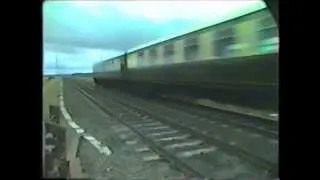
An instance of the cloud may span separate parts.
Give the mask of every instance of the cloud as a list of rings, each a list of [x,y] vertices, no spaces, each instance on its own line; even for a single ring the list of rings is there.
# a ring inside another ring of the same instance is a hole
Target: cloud
[[[53,68],[55,63],[55,56],[59,56],[61,60],[61,65],[65,65],[65,68],[86,67],[91,68],[92,63],[100,60],[97,54],[103,54],[106,56],[116,54],[154,40],[191,29],[220,21],[229,16],[256,8],[257,9],[262,8],[266,5],[261,1],[249,0],[215,0],[211,1],[46,1],[43,6],[43,37],[45,45],[44,48],[44,67]]]
[[[165,0],[167,1],[103,1],[99,2],[95,1],[80,1],[70,2],[73,6],[83,10],[92,16],[99,17],[108,17],[113,15],[106,9],[114,9],[128,17],[135,18],[142,18],[151,20],[154,22],[165,22],[175,20],[201,21],[204,20],[219,18],[219,16],[223,16],[231,12],[236,12],[246,8],[250,6],[265,6],[264,2],[260,0],[231,0],[227,1],[223,0],[205,1],[171,1]]]
[[[99,35],[91,36],[91,38],[82,37],[78,36],[62,37],[49,37],[45,39],[45,42],[51,44],[61,44],[71,46],[81,47],[92,48],[96,48],[115,49],[119,50],[124,51],[132,47],[148,41],[149,40],[155,38],[160,37],[160,35],[155,35],[146,29],[145,30],[141,29],[141,31],[135,36],[127,32],[123,31],[118,31],[118,35],[108,34]],[[121,39],[118,38],[121,37]],[[62,46],[61,49],[63,49]]]
[[[67,44],[88,47],[97,47],[119,49],[124,50],[153,39],[173,33],[207,22],[219,21],[227,15],[238,11],[250,6],[261,6],[261,2],[252,0],[240,0],[220,1],[217,0],[213,1],[73,1],[54,1],[45,3],[44,8],[44,38],[46,42]]]
[[[53,43],[44,43],[43,45],[44,51],[51,51],[64,53],[73,54],[79,52],[76,50],[78,49],[73,46],[61,44]]]
[[[92,72],[92,68],[93,64],[119,55],[123,53],[123,51],[116,50],[110,49],[97,49],[78,47],[73,47],[74,52],[68,53],[65,51],[48,50],[44,51],[43,56],[44,64],[43,62],[44,74],[48,74],[56,72],[63,73],[87,72]],[[61,48],[65,46],[59,47]]]

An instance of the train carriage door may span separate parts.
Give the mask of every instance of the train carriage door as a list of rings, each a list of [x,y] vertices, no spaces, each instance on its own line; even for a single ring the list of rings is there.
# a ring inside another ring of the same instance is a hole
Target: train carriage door
[[[125,78],[127,73],[127,53],[125,53],[121,60],[120,69],[121,67],[121,74],[122,78]]]
[[[185,61],[194,61],[198,60],[199,54],[199,43],[198,36],[194,36],[189,38],[184,41],[184,57]]]
[[[148,64],[149,66],[155,64],[156,64],[157,58],[157,49],[154,47],[149,50],[149,55]]]
[[[214,32],[214,42],[213,42],[215,45],[215,56],[222,57],[230,57],[236,54],[236,53],[233,47],[236,43],[235,35],[235,31],[233,26],[225,28],[225,29]]]
[[[257,33],[257,37],[259,42],[258,46],[259,50],[259,52],[263,54],[268,53],[273,53],[278,52],[279,40],[278,33],[278,29],[275,21],[271,15],[272,14],[270,14],[258,20],[257,24],[258,28]]]

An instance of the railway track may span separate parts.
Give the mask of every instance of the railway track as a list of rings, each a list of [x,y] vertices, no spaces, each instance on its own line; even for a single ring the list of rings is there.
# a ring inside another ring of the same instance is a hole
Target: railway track
[[[87,85],[78,83],[79,91],[85,96],[93,102],[101,109],[107,113],[117,117],[119,121],[131,129],[141,137],[141,139],[165,159],[169,161],[185,172],[197,177],[204,178],[214,178],[220,176],[213,173],[217,171],[216,167],[227,167],[230,169],[237,167],[241,167],[245,169],[249,167],[255,169],[253,174],[251,169],[251,175],[263,174],[264,170],[269,170],[276,166],[277,162],[274,158],[271,160],[261,154],[253,153],[242,147],[237,145],[240,142],[234,141],[227,141],[220,135],[212,135],[211,130],[218,130],[212,127],[218,125],[217,121],[208,121],[208,119],[197,120],[197,123],[194,122],[196,117],[190,118],[191,108],[188,115],[188,113],[177,112],[177,108],[170,111],[164,109],[153,104],[152,105],[137,99],[126,97],[122,99],[118,98],[116,93],[114,94],[95,89]],[[229,128],[231,127],[220,127],[220,129]],[[225,163],[218,159],[224,159]],[[236,159],[239,157],[241,160]]]
[[[231,113],[223,111],[206,111],[195,109],[186,105],[176,104],[169,102],[163,104],[147,102],[143,100],[118,92],[112,95],[114,97],[119,96],[124,97],[130,101],[140,105],[140,109],[146,110],[147,109],[153,113],[159,114],[166,119],[170,119],[182,125],[190,126],[194,131],[198,131],[201,133],[209,133],[206,135],[222,140],[231,144],[235,143],[236,147],[256,156],[277,164],[278,158],[278,141],[277,122]],[[170,108],[166,107],[169,103]]]
[[[194,119],[205,119],[208,121],[218,121],[220,122],[236,128],[241,128],[248,131],[262,135],[271,139],[278,139],[278,122],[270,120],[237,113],[232,112],[224,110],[208,108],[204,107],[200,107],[196,105],[188,104],[175,100],[163,98],[159,96],[156,101],[160,104],[174,110],[178,111],[178,113],[183,113],[189,116]],[[118,96],[123,96],[134,101],[140,100],[121,92],[117,92]]]
[[[197,119],[201,118],[205,118],[209,121],[218,121],[228,125],[233,126],[236,128],[241,128],[254,133],[257,133],[272,139],[278,139],[278,122],[251,116],[239,114],[222,110],[218,110],[205,108],[194,105],[187,104],[179,102],[173,100],[168,101],[167,99],[160,98],[158,101],[162,104],[172,109],[174,109],[180,112],[184,112]]]
[[[231,125],[247,129],[247,130],[256,132],[271,138],[278,138],[278,121],[242,114],[221,109],[217,109],[201,106],[194,104],[184,102],[179,100],[173,99],[169,99],[159,94],[156,98],[156,102],[172,109],[175,109],[181,112],[187,112],[193,116],[197,115],[199,119],[204,117],[210,119],[214,121],[222,121]],[[138,99],[134,97],[122,92],[117,92],[119,95],[136,100]]]

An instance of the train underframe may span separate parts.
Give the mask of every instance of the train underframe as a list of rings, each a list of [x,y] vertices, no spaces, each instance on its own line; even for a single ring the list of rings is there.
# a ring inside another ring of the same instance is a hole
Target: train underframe
[[[123,80],[108,80],[104,79],[97,82],[99,86],[100,85],[107,88],[117,89],[138,95],[151,98],[160,95],[183,96],[187,97],[200,98],[205,98],[213,100],[219,102],[237,105],[250,107],[259,109],[276,110],[278,109],[278,89],[274,87],[263,88],[263,89],[255,87],[238,88],[234,87],[202,87],[191,85],[169,84],[163,84],[151,82],[135,82]]]
[[[110,88],[114,88],[144,96],[152,97],[161,94],[166,94],[182,96],[189,96],[197,98],[206,98],[226,103],[262,109],[274,110],[278,110],[278,85],[277,81],[278,77],[278,54],[269,54],[271,55],[255,56],[217,61],[200,62],[151,68],[133,69],[129,70],[124,73],[117,72],[95,78],[95,82],[100,85]]]

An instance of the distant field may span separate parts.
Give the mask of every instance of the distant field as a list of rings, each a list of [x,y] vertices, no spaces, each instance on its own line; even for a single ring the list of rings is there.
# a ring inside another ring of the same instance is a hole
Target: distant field
[[[79,77],[92,77],[93,75],[93,73],[75,73],[73,74],[72,75],[72,76]]]

